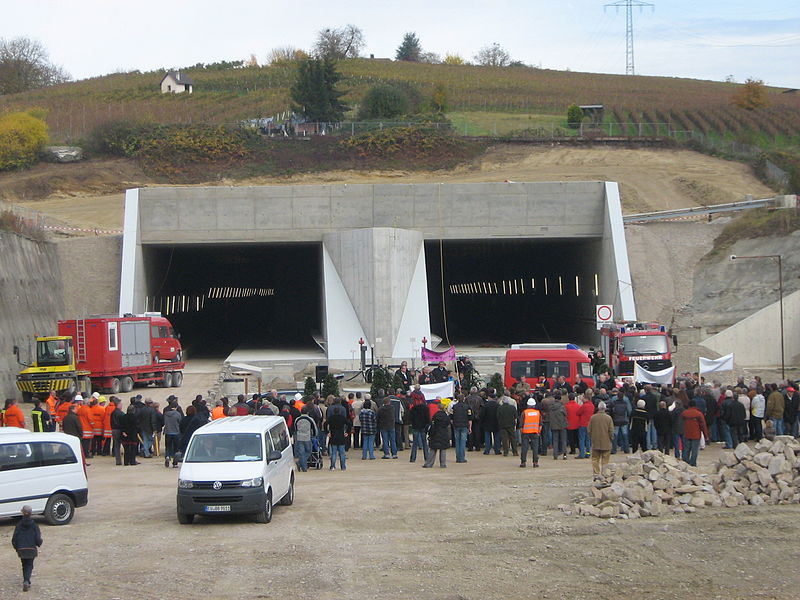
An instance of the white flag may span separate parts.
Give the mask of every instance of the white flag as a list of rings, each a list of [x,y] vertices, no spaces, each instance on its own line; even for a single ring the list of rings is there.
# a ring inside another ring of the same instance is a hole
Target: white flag
[[[650,372],[643,368],[636,361],[634,371],[634,378],[636,382],[660,384],[672,384],[674,380],[675,367],[673,366],[663,370]]]
[[[424,384],[419,387],[426,400],[434,400],[438,397],[443,398],[454,398],[454,381],[447,381],[442,383],[428,384]]]
[[[699,360],[699,374],[722,371],[733,370],[734,366],[734,354],[732,353],[727,355],[723,356],[718,359],[711,359],[700,357]]]

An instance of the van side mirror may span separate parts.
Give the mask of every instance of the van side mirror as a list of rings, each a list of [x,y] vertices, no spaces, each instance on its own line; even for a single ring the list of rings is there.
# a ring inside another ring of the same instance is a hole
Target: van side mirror
[[[274,450],[269,453],[269,454],[267,458],[267,462],[269,463],[280,460],[282,458],[282,454],[280,451]]]

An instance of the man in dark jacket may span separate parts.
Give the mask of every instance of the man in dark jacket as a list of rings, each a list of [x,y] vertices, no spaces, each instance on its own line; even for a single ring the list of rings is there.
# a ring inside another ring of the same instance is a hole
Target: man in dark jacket
[[[74,436],[82,440],[83,429],[79,418],[76,411],[77,407],[75,403],[71,403],[67,413],[64,417],[62,423],[62,429],[63,433]]]
[[[472,413],[471,429],[467,445],[468,451],[479,451],[483,442],[483,435],[481,425],[479,418],[483,405],[483,398],[478,392],[477,387],[472,387],[469,394],[465,400],[469,406]]]
[[[337,406],[341,407],[342,399],[337,397],[328,412],[325,424],[325,428],[329,436],[330,470],[335,470],[336,466],[336,459],[338,454],[341,470],[346,470],[346,445],[351,429],[347,411],[345,410],[330,410]]]
[[[631,448],[634,453],[640,448],[642,451],[647,450],[647,438],[648,414],[646,407],[646,401],[643,399],[639,399],[630,419],[630,430]]]
[[[112,452],[115,458],[115,463],[118,467],[122,465],[121,448],[121,436],[124,413],[119,407],[120,399],[112,395],[111,402],[115,407],[111,415],[112,441],[113,443]]]
[[[658,404],[661,396],[653,389],[651,385],[646,384],[643,389],[644,394],[640,397],[645,401],[645,409],[647,413],[647,449],[656,449],[657,445],[657,433],[654,424],[655,415],[658,411]]]
[[[141,444],[141,451],[143,458],[152,458],[154,435],[157,423],[155,412],[152,406],[152,400],[149,398],[145,400],[144,405],[140,407],[135,411],[137,424],[142,441]]]
[[[744,405],[735,398],[733,398],[728,407],[728,419],[733,449],[741,442],[746,441],[748,437],[747,432],[747,414]]]
[[[451,417],[454,433],[456,463],[466,463],[466,446],[471,427],[473,414],[469,403],[464,398],[450,405],[451,413]]]
[[[397,452],[395,422],[395,412],[392,406],[389,398],[383,397],[380,390],[378,393],[379,400],[382,397],[383,403],[378,410],[377,418],[378,422],[378,429],[382,440],[383,454],[382,459],[392,458],[397,459]]]
[[[516,426],[518,415],[517,407],[507,402],[502,402],[498,408],[497,413],[497,417],[498,427],[501,434],[503,455],[508,457],[509,445],[514,456],[518,456],[516,437]]]
[[[501,441],[499,432],[498,417],[498,411],[499,407],[495,390],[492,389],[488,400],[483,407],[480,417],[481,423],[484,433],[484,454],[489,454],[493,448],[496,455],[500,455]]]
[[[412,442],[410,458],[410,462],[415,462],[418,450],[421,448],[424,456],[424,460],[428,460],[429,449],[427,441],[427,433],[430,423],[430,415],[428,407],[424,400],[421,401],[416,397],[410,411],[410,424],[412,436]]]
[[[12,546],[17,552],[22,564],[23,586],[23,591],[27,591],[30,589],[32,572],[34,564],[34,560],[38,553],[38,549],[43,542],[40,530],[38,525],[32,518],[32,509],[30,505],[26,505],[21,508],[22,518],[16,525],[12,538]]]
[[[431,468],[434,464],[437,451],[439,452],[440,468],[446,468],[446,451],[450,444],[450,420],[447,415],[443,405],[439,402],[439,410],[434,414],[429,432],[429,442],[430,452],[422,468]]]
[[[659,404],[659,409],[654,419],[654,424],[656,428],[658,439],[658,450],[665,454],[669,454],[671,448],[672,438],[672,416],[667,407],[666,402],[662,400]]]

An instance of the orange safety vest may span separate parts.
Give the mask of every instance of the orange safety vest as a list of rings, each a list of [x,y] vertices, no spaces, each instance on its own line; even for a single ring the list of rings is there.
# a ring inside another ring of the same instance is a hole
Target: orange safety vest
[[[225,406],[218,406],[211,410],[211,414],[212,420],[217,420],[217,419],[226,417],[225,410]]]
[[[45,401],[47,404],[49,413],[53,415],[55,414],[56,404],[56,399],[53,395],[52,392]]]
[[[21,409],[17,405],[13,405],[4,411],[3,427],[15,427],[24,428],[24,415]]]
[[[91,417],[93,415],[90,407],[84,404],[79,406],[76,411],[80,421],[82,429],[82,439],[90,439],[94,436]]]
[[[116,409],[116,405],[110,401],[107,406],[104,406],[105,410],[103,422],[103,438],[112,438],[111,416]]]
[[[97,403],[96,405],[90,406],[92,431],[94,436],[102,436],[103,432],[105,413],[105,407]]]
[[[72,402],[65,401],[58,404],[55,413],[55,419],[58,424],[62,423],[65,416],[68,414],[70,406],[72,405]]]
[[[521,433],[526,434],[539,434],[541,430],[541,412],[533,408],[528,408],[523,411],[523,422],[521,430]]]

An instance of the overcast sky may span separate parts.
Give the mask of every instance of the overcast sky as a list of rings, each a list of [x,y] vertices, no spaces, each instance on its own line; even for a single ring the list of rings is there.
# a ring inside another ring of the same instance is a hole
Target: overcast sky
[[[346,1],[308,0],[302,2],[234,0],[1,0],[0,38],[27,36],[43,42],[53,60],[78,79],[124,70],[188,66],[196,63],[244,59],[253,53],[262,61],[271,48],[288,45],[310,50],[318,30],[352,23],[362,29],[366,42],[365,54],[393,58],[404,32],[416,31],[424,50],[441,54],[456,53],[469,60],[482,46],[497,42],[509,51],[513,59],[544,68],[607,73],[625,73],[625,9],[605,8],[601,0],[491,0],[350,0]],[[764,80],[769,85],[800,88],[800,0],[745,1],[741,0],[656,0],[653,7],[633,8],[636,74],[723,80],[730,74],[739,82],[750,76]]]

